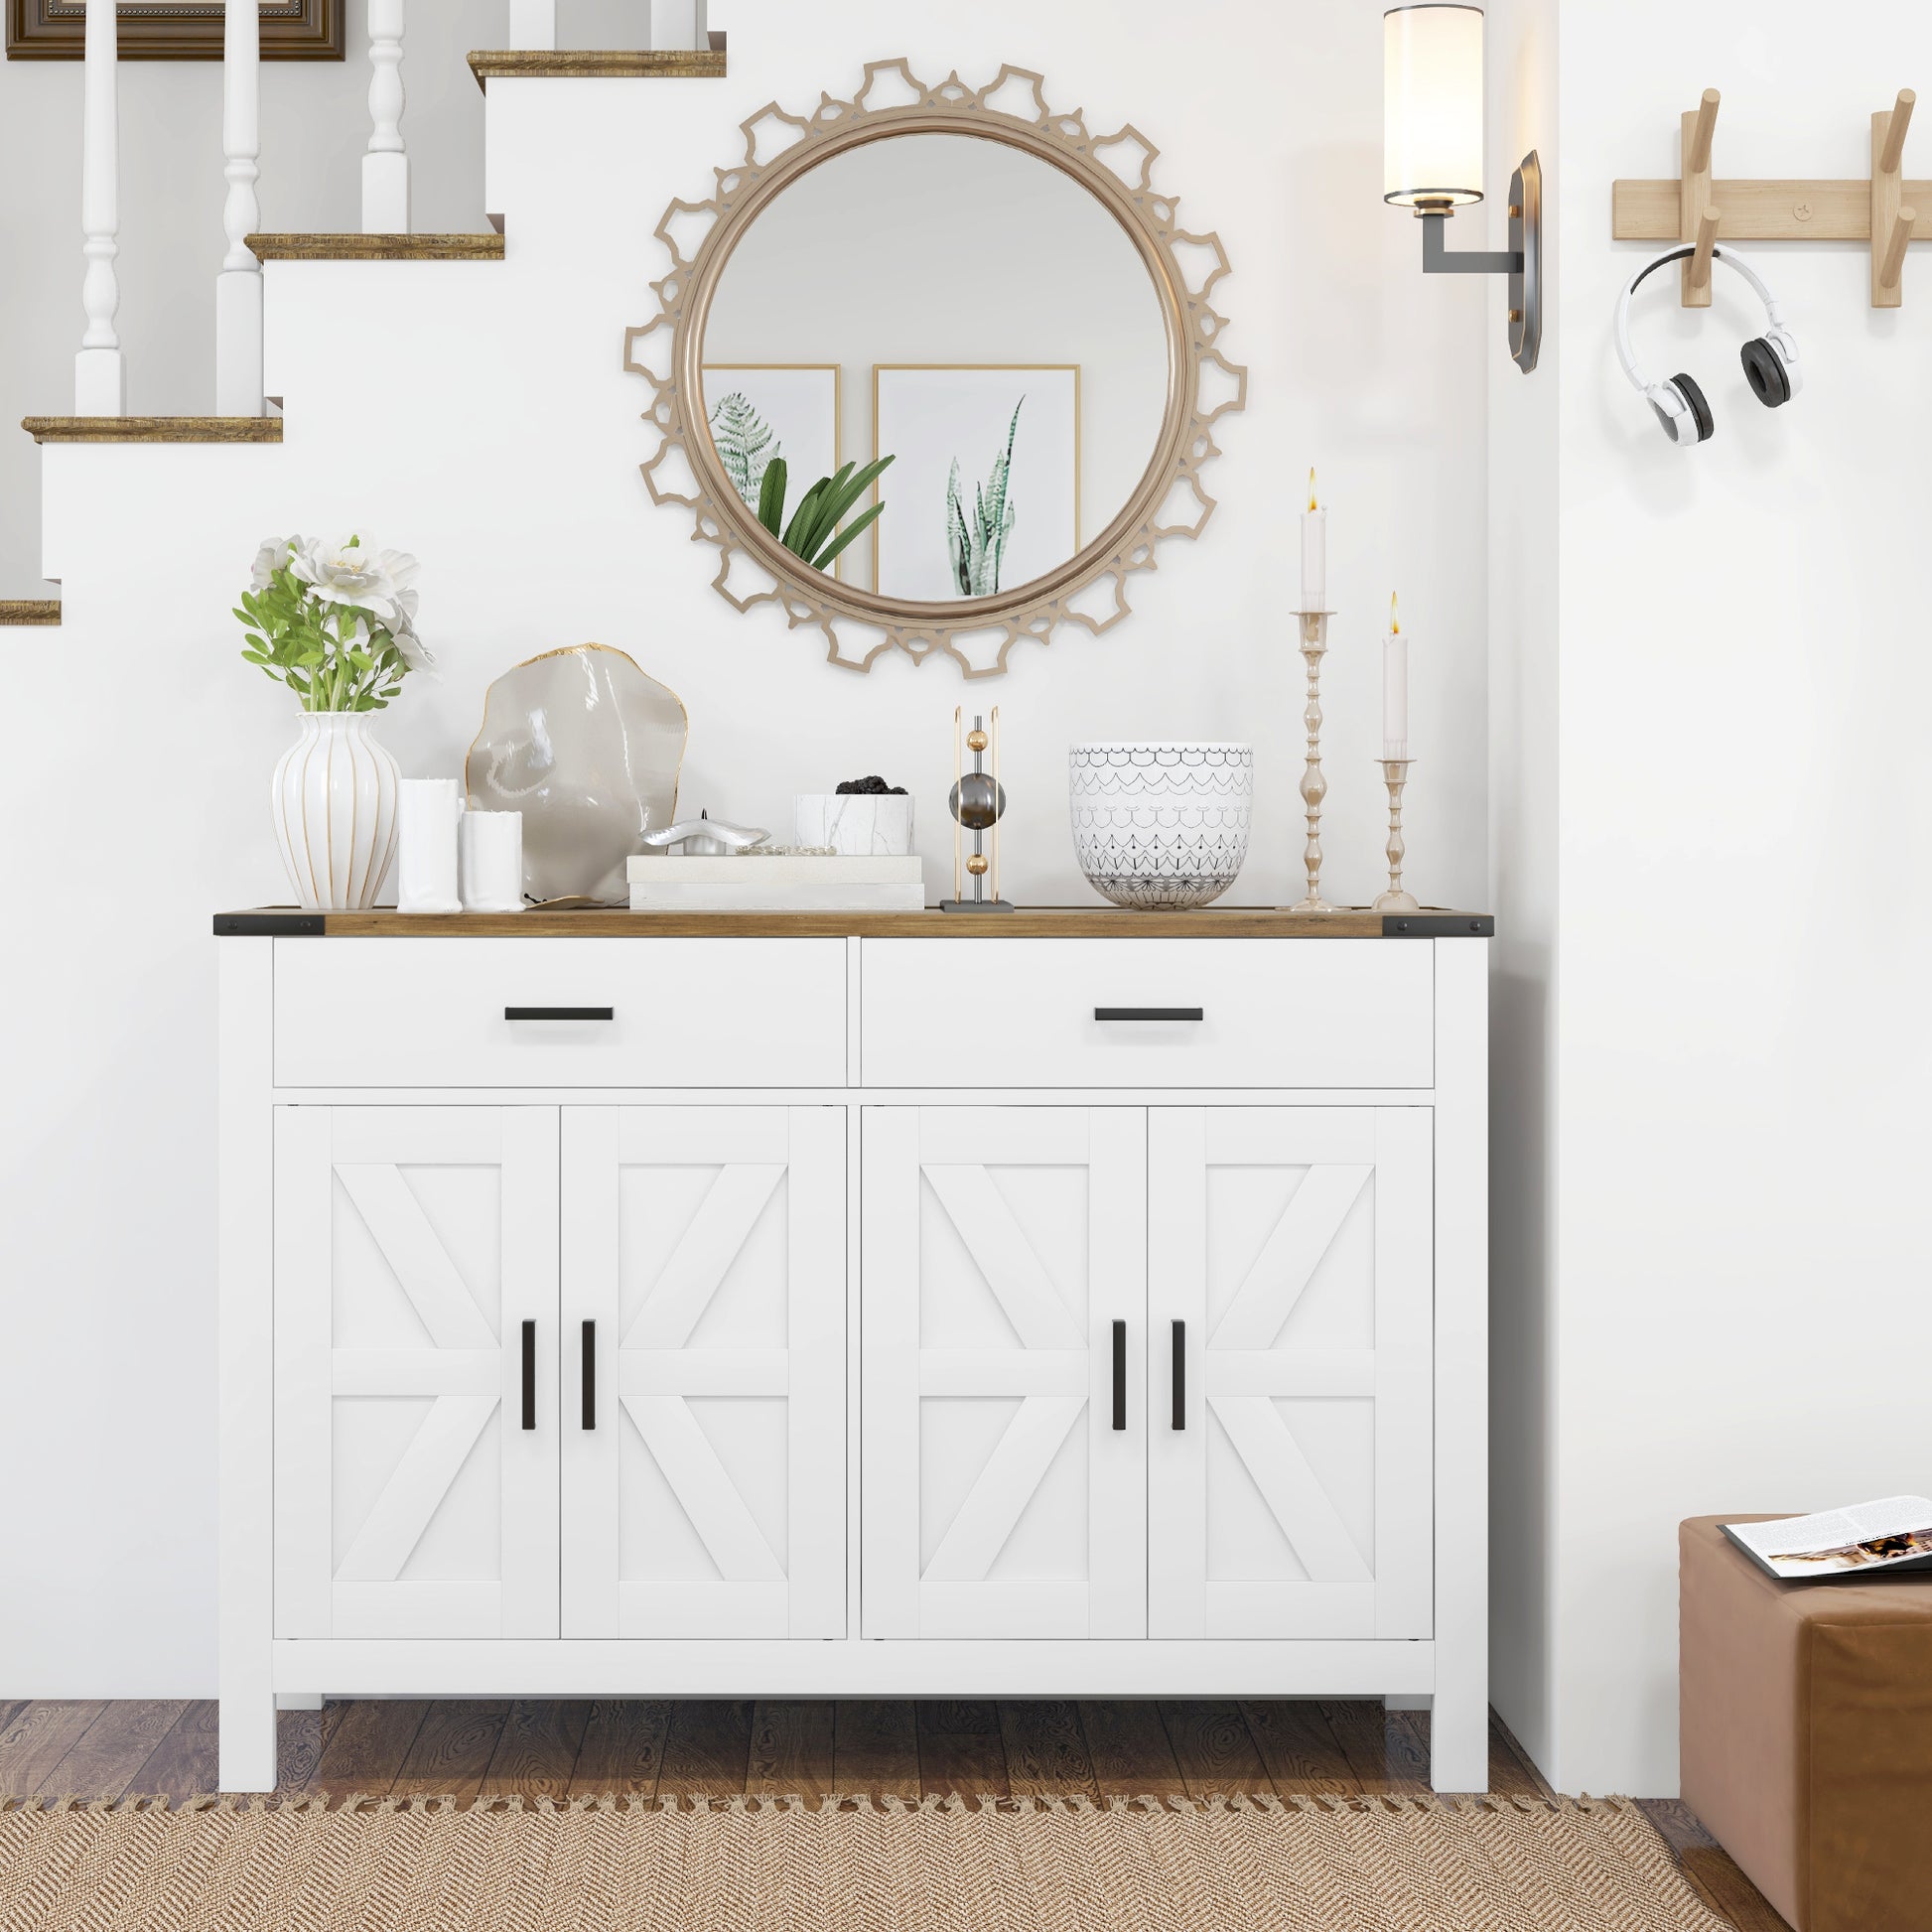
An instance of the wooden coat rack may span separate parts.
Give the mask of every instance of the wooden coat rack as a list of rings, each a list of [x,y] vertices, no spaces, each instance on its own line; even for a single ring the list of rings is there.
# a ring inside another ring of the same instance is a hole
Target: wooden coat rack
[[[1866,240],[1870,245],[1870,306],[1896,308],[1902,302],[1902,268],[1910,240],[1932,237],[1932,182],[1902,180],[1903,147],[1916,98],[1912,89],[1900,89],[1893,108],[1872,113],[1870,180],[1715,180],[1711,171],[1720,93],[1706,89],[1698,107],[1682,116],[1681,178],[1675,181],[1618,179],[1613,186],[1613,237],[1620,240],[1677,241],[1695,248],[1681,268],[1681,300],[1685,307],[1705,307],[1711,303],[1711,249],[1717,241]],[[1920,207],[1927,209],[1927,229],[1918,229]]]

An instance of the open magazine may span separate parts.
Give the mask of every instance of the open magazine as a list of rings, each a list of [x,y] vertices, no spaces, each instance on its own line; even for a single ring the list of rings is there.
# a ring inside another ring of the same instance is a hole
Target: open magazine
[[[1768,1573],[1785,1581],[1883,1571],[1932,1568],[1932,1498],[1909,1495],[1884,1498],[1818,1514],[1721,1526],[1725,1534]]]

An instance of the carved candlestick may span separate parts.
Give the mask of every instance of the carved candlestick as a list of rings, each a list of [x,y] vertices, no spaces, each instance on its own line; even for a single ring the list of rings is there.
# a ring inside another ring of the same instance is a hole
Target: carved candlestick
[[[1308,679],[1304,721],[1307,734],[1306,766],[1300,789],[1305,804],[1307,835],[1304,855],[1308,881],[1308,895],[1290,909],[1297,912],[1326,912],[1336,909],[1321,897],[1318,885],[1323,853],[1320,842],[1321,807],[1327,787],[1321,766],[1319,742],[1322,719],[1319,692],[1320,661],[1327,649],[1325,637],[1328,611],[1300,612],[1301,651],[1306,661]]]
[[[1403,912],[1420,910],[1419,900],[1402,887],[1403,864],[1405,853],[1403,830],[1403,795],[1412,759],[1379,759],[1390,798],[1389,827],[1386,851],[1390,872],[1390,888],[1374,900],[1374,909],[1383,912]]]

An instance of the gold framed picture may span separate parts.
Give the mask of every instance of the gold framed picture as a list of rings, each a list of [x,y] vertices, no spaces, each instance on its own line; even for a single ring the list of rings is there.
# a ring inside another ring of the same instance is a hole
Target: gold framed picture
[[[891,453],[896,461],[875,485],[890,505],[873,529],[873,589],[897,599],[933,604],[991,595],[1026,584],[1064,564],[1081,548],[1081,365],[1054,363],[881,363],[873,368],[874,456]]]
[[[223,55],[223,8],[190,0],[122,0],[116,7],[118,54],[121,60],[220,61]],[[343,61],[345,47],[345,0],[259,0],[261,58],[266,61]],[[83,57],[85,9],[80,0],[7,0],[6,51],[8,59],[80,61]]]
[[[746,505],[756,516],[764,470],[771,457],[783,457],[787,475],[786,499],[779,526],[813,483],[836,473],[843,461],[842,368],[838,363],[706,362],[702,369],[704,413],[714,447]],[[833,576],[845,577],[845,554],[834,560]]]

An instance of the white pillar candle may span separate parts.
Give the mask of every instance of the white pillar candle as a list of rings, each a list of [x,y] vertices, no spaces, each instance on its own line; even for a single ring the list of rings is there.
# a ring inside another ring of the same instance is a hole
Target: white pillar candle
[[[462,905],[466,912],[516,912],[524,910],[520,812],[466,811],[460,821],[459,840]]]
[[[458,824],[463,812],[463,788],[457,779],[402,780],[399,801],[398,910],[405,913],[451,913],[462,910],[458,869]]]
[[[1383,759],[1408,759],[1408,636],[1400,630],[1395,597],[1392,593],[1389,627],[1384,643],[1383,664]]]
[[[1314,471],[1311,469],[1309,484],[1309,506],[1302,519],[1302,586],[1301,609],[1305,612],[1320,612],[1326,609],[1325,574],[1325,555],[1327,512],[1317,506],[1314,485]]]

